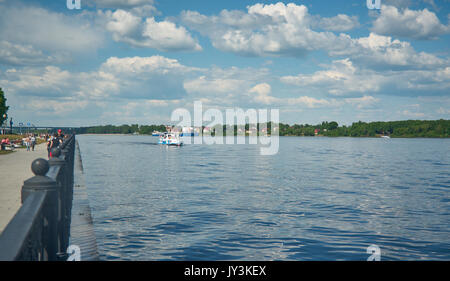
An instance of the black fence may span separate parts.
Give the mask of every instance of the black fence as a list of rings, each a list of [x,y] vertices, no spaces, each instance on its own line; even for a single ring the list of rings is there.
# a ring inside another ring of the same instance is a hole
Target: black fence
[[[73,194],[75,137],[71,135],[56,149],[52,150],[52,157],[49,161],[40,158],[33,161],[31,168],[35,176],[25,181],[21,191],[22,206],[6,227],[0,237],[0,260],[4,261],[23,260],[35,260],[54,261],[67,259],[66,251],[69,241],[72,202]]]

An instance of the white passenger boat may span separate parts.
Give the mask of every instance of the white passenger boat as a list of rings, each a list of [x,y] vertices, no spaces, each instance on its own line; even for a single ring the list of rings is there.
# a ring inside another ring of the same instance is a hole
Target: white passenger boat
[[[158,143],[161,144],[175,146],[179,146],[183,145],[183,142],[180,137],[179,133],[166,133],[168,132],[164,133],[160,136],[159,141]]]

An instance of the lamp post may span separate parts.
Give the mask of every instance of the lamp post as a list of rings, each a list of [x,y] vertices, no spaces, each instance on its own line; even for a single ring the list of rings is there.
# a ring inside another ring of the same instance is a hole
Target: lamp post
[[[2,123],[3,123],[4,127],[3,130],[3,134],[6,134],[6,119],[7,117],[6,112],[3,116],[3,120],[4,119]]]

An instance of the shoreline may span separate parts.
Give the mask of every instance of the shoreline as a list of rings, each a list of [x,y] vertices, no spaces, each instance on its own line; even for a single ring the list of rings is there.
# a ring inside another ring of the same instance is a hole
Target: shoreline
[[[313,137],[322,138],[369,138],[380,139],[383,137],[381,136],[330,136],[318,135],[314,136],[290,135],[284,135],[278,137],[304,137],[315,138]],[[415,137],[403,136],[390,136],[390,139],[443,139],[450,139],[450,137],[427,137],[419,136]],[[153,136],[150,134],[116,134],[112,133],[106,134],[84,133],[86,134],[76,134],[79,135],[102,135],[109,136],[107,135],[116,136]],[[249,137],[247,134],[245,137]],[[236,135],[233,137],[237,137]],[[227,136],[222,136],[225,137]]]

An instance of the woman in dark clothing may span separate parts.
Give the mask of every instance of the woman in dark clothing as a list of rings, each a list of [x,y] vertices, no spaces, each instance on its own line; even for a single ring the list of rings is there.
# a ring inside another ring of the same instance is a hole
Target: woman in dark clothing
[[[59,136],[55,133],[51,140],[50,139],[49,152],[49,158],[53,157],[51,152],[53,148],[58,148],[59,146],[62,142],[62,140],[58,137]]]

